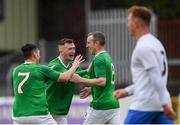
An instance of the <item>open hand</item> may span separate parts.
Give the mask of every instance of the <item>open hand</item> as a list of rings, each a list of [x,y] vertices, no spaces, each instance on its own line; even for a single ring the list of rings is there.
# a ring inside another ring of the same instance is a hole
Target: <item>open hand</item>
[[[75,57],[73,64],[73,66],[78,67],[79,67],[80,64],[86,60],[82,58],[84,57],[80,55],[79,55]]]

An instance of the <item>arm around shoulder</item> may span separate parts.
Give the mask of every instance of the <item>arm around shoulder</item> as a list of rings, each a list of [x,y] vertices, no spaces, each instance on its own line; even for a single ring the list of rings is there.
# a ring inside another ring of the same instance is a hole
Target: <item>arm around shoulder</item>
[[[92,79],[82,78],[80,82],[81,83],[82,83],[89,86],[105,86],[106,84],[106,78],[102,77],[98,78],[94,78]]]

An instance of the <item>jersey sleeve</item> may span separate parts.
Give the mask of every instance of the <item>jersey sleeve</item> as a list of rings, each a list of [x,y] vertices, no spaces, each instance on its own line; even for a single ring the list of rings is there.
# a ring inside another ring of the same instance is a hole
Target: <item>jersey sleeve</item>
[[[166,87],[166,83],[165,85],[162,79],[160,71],[155,67],[156,68],[152,68],[148,70],[147,69],[148,76],[149,74],[150,83],[154,85],[152,86],[155,86],[155,89],[159,96],[160,103],[163,105],[166,104],[171,104],[170,101],[168,91]]]
[[[83,70],[79,67],[76,71],[75,73],[81,76],[82,77],[83,77],[88,74],[87,70]]]
[[[128,92],[129,97],[131,95],[133,95],[135,88],[135,84],[131,84],[133,85],[130,85],[124,89]]]
[[[56,71],[56,67],[57,69],[56,64],[52,63],[49,63],[48,65],[49,69],[50,67],[51,69]]]
[[[139,48],[137,51],[138,58],[144,67],[145,69],[149,69],[153,67],[157,67],[158,66],[158,62],[156,58],[155,54],[152,49],[148,47],[143,47],[145,48]]]
[[[59,77],[60,73],[51,69],[50,67],[46,66],[42,66],[41,69],[42,73],[49,79],[53,81],[56,81]]]
[[[96,78],[102,77],[106,77],[106,65],[105,61],[104,61],[100,59],[95,59],[93,63],[94,69],[95,74]]]

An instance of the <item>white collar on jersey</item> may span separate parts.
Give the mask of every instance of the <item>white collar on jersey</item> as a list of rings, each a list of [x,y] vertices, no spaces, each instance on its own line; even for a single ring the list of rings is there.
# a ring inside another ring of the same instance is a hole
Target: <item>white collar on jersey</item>
[[[95,55],[95,57],[102,53],[106,52],[107,51],[103,50],[99,52]]]
[[[34,62],[26,61],[25,60],[24,64],[32,64]]]
[[[68,68],[69,64],[68,62],[67,66],[63,63],[61,57],[59,55],[58,58],[62,65],[66,68]]]

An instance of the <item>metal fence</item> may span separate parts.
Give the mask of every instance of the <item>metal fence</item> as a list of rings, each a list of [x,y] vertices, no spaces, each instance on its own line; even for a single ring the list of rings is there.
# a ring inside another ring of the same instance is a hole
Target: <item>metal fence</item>
[[[106,37],[106,49],[111,55],[113,59],[116,71],[116,74],[118,83],[128,84],[131,83],[130,64],[130,62],[132,51],[136,44],[134,39],[130,36],[129,36],[127,28],[127,10],[125,9],[117,9],[107,10],[93,11],[89,10],[87,10],[87,32],[96,31],[100,31],[104,33]],[[156,25],[157,23],[155,15],[153,15],[150,28],[152,33],[156,35]]]
[[[113,59],[116,71],[116,75],[118,83],[123,83],[123,84],[127,83],[131,83],[130,67],[130,59],[132,51],[135,45],[135,40],[131,38],[128,34],[127,27],[127,10],[115,9],[111,10],[97,11],[88,11],[87,16],[87,33],[93,31],[100,31],[105,33],[106,37],[106,42],[107,40],[106,47],[107,51],[111,54]],[[10,96],[12,95],[12,91],[11,74],[12,68],[18,64],[23,62],[23,59],[19,52],[15,52],[14,54],[6,56],[6,57],[0,59],[0,65],[1,63],[0,72],[1,72],[0,79],[0,89],[1,87],[0,95],[3,96]],[[41,51],[41,63],[45,64],[52,59],[57,55],[58,57],[58,54],[57,43],[52,41],[48,42],[44,40],[40,40],[38,43],[40,47]],[[156,33],[156,19],[157,18],[153,17],[151,28],[153,33]],[[89,58],[91,58],[90,54],[87,54],[87,59],[88,59],[87,63],[83,64],[83,67],[86,67],[89,63],[91,59]]]

